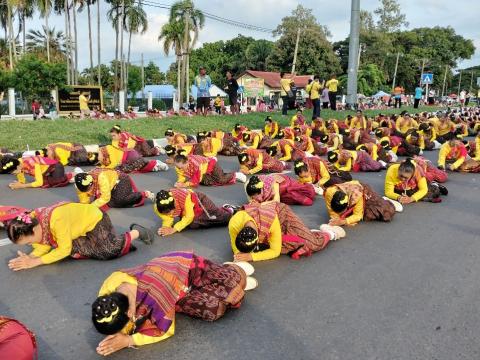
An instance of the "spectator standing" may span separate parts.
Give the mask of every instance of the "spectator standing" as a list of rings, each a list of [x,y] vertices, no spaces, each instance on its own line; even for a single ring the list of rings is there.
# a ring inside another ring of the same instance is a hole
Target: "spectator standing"
[[[307,95],[306,99],[306,103],[305,107],[308,109],[311,109],[313,106],[310,96],[310,91],[309,91],[311,83],[313,82],[313,79],[309,79],[308,82],[306,89]]]
[[[312,101],[313,107],[312,120],[316,119],[316,118],[320,117],[320,92],[324,86],[323,81],[321,85],[320,80],[320,79],[318,75],[314,75],[314,80],[310,86],[310,97]]]
[[[415,89],[414,104],[414,108],[418,110],[419,104],[423,96],[424,92],[423,88],[421,86],[417,86]]]
[[[334,111],[338,110],[337,109],[336,104],[336,98],[338,91],[338,85],[339,81],[336,79],[336,75],[332,75],[325,85],[328,89],[329,100],[331,109]]]
[[[320,100],[322,104],[322,108],[324,109],[328,109],[330,100],[329,95],[329,91],[327,87],[325,87],[322,91],[322,93],[320,99]]]
[[[197,88],[197,116],[201,113],[205,116],[207,115],[207,112],[210,105],[210,92],[209,92],[211,85],[211,80],[210,76],[206,74],[206,70],[203,66],[199,70],[199,75],[196,76],[195,81],[195,85]]]
[[[226,75],[227,81],[227,85],[225,89],[229,97],[230,109],[231,113],[234,114],[238,114],[239,112],[239,107],[237,102],[239,85],[238,84],[231,71],[227,71]]]
[[[58,115],[57,114],[57,108],[56,103],[54,97],[51,97],[48,105],[49,117],[53,120],[57,119]]]
[[[217,96],[214,101],[215,112],[218,114],[221,114],[222,104],[222,100],[219,93]]]
[[[465,103],[466,95],[466,91],[464,90],[462,90],[459,95],[459,98],[461,106],[463,106]]]
[[[395,108],[401,108],[402,104],[402,96],[404,92],[404,91],[403,87],[399,86],[394,87],[393,96],[395,100]]]
[[[468,92],[466,93],[465,102],[465,106],[468,106],[472,95],[471,96],[470,92]]]
[[[285,72],[281,72],[280,75],[281,78],[280,83],[281,88],[282,108],[282,115],[284,116],[288,115],[288,109],[289,99],[293,97],[293,93],[291,89],[291,85],[293,84],[293,80],[290,78],[286,78],[287,74]]]
[[[79,97],[80,115],[80,119],[84,119],[86,117],[84,116],[89,116],[90,110],[88,105],[89,99],[90,101],[90,96],[88,93],[84,92],[82,93],[81,93]]]
[[[38,117],[40,110],[40,103],[36,100],[38,99],[33,99],[31,107],[32,112],[33,116],[33,118],[35,121]]]
[[[191,97],[190,95],[189,99],[188,110],[193,113],[195,112],[195,101],[192,95]]]

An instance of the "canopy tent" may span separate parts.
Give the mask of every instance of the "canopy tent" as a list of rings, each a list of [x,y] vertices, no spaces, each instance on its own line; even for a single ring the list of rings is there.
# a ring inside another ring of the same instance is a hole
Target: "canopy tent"
[[[173,99],[176,90],[173,85],[167,85],[169,84],[165,85],[146,85],[144,89],[144,95],[145,99],[148,95],[148,92],[151,91],[152,93],[153,98],[158,99]],[[141,99],[142,97],[142,91],[138,91],[135,96],[136,99]]]
[[[220,97],[227,97],[228,95],[220,88],[214,84],[213,83],[209,90],[210,96],[211,97],[216,97],[219,93]],[[191,96],[193,96],[193,98],[197,98],[197,94],[198,90],[196,86],[194,85],[192,85],[191,90]]]
[[[391,95],[383,91],[380,91],[378,92],[371,97],[375,98],[379,98],[387,96],[389,96]]]

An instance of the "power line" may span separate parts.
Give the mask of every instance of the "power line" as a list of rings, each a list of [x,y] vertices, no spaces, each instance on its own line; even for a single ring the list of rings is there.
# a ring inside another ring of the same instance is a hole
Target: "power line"
[[[230,19],[226,18],[207,12],[202,11],[205,17],[209,19],[229,25],[249,30],[267,33],[271,33],[275,30],[259,26],[249,24]],[[171,10],[172,6],[167,4],[158,3],[150,0],[135,0],[139,4],[162,9]]]

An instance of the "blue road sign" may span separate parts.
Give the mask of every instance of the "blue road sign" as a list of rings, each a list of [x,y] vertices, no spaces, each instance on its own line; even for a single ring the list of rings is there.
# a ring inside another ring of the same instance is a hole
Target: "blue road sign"
[[[422,75],[422,84],[432,84],[433,82],[433,74],[431,73],[425,73],[423,74]]]
[[[243,94],[244,92],[244,86],[239,86],[238,90],[237,91],[238,94]]]

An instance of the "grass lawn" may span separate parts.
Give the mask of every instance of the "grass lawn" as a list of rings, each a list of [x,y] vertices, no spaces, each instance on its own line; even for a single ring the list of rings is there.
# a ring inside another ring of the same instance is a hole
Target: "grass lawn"
[[[47,120],[0,120],[0,147],[18,151],[27,150],[27,145],[32,149],[39,149],[50,143],[59,142],[75,142],[83,144],[105,144],[110,142],[108,131],[115,124],[119,124],[128,131],[148,139],[164,137],[165,130],[170,127],[179,132],[195,135],[198,131],[214,129],[230,131],[237,122],[252,128],[262,128],[267,113],[251,113],[237,116],[181,117],[173,117],[164,119],[150,118],[144,118],[132,120],[89,120],[77,121],[63,118],[55,121]],[[364,111],[366,115],[370,117],[382,113],[387,114],[398,113],[404,110],[411,112],[436,111],[437,107],[424,107],[416,110],[407,106],[401,109],[377,110]],[[349,114],[354,114],[350,111],[344,111],[334,112],[330,110],[322,110],[322,118],[327,119],[332,118],[343,119]],[[280,113],[268,113],[284,127],[288,124],[295,111],[291,110],[288,117],[282,117]],[[306,111],[307,120],[311,117],[311,111]]]

